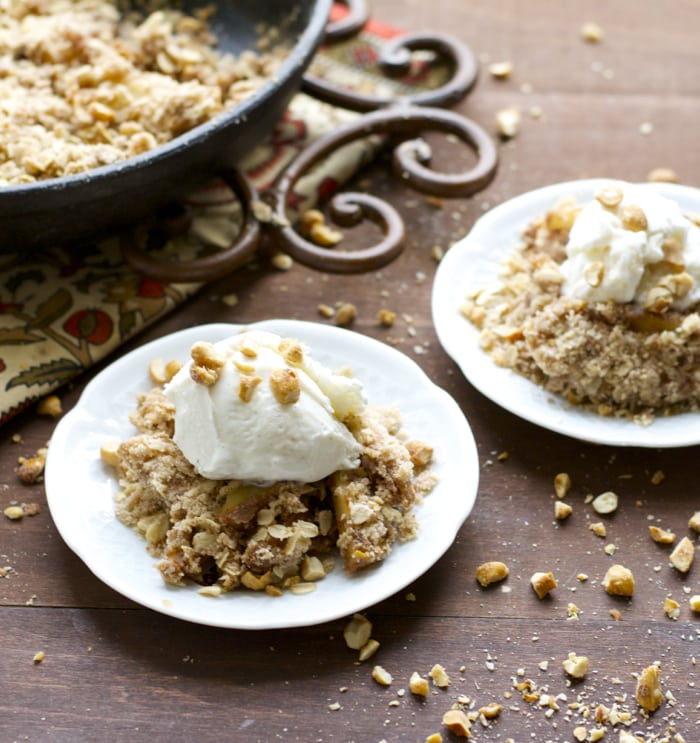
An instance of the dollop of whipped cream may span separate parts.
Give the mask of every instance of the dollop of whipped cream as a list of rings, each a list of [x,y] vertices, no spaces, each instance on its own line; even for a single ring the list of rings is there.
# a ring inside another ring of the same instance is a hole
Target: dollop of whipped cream
[[[251,330],[214,344],[194,344],[191,359],[164,388],[165,396],[175,405],[175,443],[200,474],[211,479],[231,479],[261,482],[285,480],[315,482],[338,470],[357,467],[361,448],[343,421],[366,407],[366,397],[361,381],[332,371],[312,358],[305,344],[269,332]]]
[[[564,277],[562,295],[592,302],[635,303],[652,312],[663,312],[670,308],[681,310],[688,308],[700,301],[700,229],[686,217],[676,202],[657,193],[652,188],[615,181],[601,189],[591,201],[583,207],[573,223],[566,248],[567,259],[559,267]]]

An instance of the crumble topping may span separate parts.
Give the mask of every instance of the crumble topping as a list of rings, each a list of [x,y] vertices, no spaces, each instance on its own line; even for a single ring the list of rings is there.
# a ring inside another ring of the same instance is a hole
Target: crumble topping
[[[120,0],[14,0],[4,4],[0,24],[0,186],[33,182],[78,173],[146,152],[207,121],[252,95],[278,68],[284,51],[248,50],[236,57],[217,51],[216,40],[207,22],[211,7],[191,16],[167,7],[161,2],[150,2],[154,11],[145,17],[120,14]]]
[[[700,410],[700,376],[697,372],[700,355],[700,316],[697,304],[687,309],[675,309],[666,302],[647,302],[643,308],[634,303],[617,303],[613,301],[588,301],[563,295],[564,277],[560,268],[566,258],[566,243],[579,208],[571,199],[564,199],[543,216],[534,219],[522,233],[521,242],[503,264],[502,284],[498,287],[480,289],[469,296],[461,308],[462,314],[480,330],[479,343],[499,366],[509,368],[574,404],[590,407],[601,415],[625,417],[647,425],[655,416]],[[591,286],[597,282],[597,276],[587,276]]]
[[[158,558],[157,567],[166,582],[179,586],[191,580],[208,589],[204,595],[214,595],[242,587],[278,596],[284,589],[305,594],[334,567],[334,551],[339,552],[348,574],[385,559],[396,543],[416,538],[418,526],[412,509],[435,485],[435,477],[429,468],[433,454],[431,446],[415,440],[404,440],[399,411],[393,408],[368,408],[350,418],[346,425],[362,447],[359,469],[339,471],[314,484],[285,481],[261,485],[233,480],[214,480],[200,476],[173,441],[175,408],[159,387],[139,396],[137,408],[129,417],[139,433],[119,444],[104,461],[115,464],[120,487],[116,499],[117,518],[146,538],[148,552]],[[212,360],[205,348],[202,357]]]

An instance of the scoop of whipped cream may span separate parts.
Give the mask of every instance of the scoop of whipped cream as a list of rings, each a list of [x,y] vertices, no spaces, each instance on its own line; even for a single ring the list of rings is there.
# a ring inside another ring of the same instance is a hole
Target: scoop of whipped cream
[[[683,310],[700,301],[700,229],[685,216],[676,202],[661,195],[651,188],[619,182],[612,182],[597,193],[594,199],[584,206],[573,223],[566,248],[567,257],[560,268],[564,278],[562,295],[593,302],[613,300],[618,303],[635,303],[653,311],[664,311],[670,307]]]
[[[359,466],[360,446],[342,421],[365,408],[366,398],[362,384],[354,378],[333,372],[312,358],[307,347],[299,342],[269,332],[251,330],[214,344],[194,344],[191,359],[165,387],[165,394],[175,407],[174,441],[200,474],[211,479],[231,479],[269,482],[284,480],[314,482],[338,470]]]

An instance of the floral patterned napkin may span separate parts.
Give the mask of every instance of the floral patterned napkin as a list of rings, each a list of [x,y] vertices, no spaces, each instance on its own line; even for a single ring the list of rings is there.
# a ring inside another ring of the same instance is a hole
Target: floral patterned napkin
[[[196,283],[170,283],[148,279],[134,272],[122,259],[117,237],[102,240],[74,254],[69,247],[49,248],[25,257],[19,254],[0,254],[0,425],[117,349],[123,343],[185,301],[202,286]],[[242,167],[258,190],[265,190],[305,146],[357,115],[320,102],[300,92],[291,102],[287,111],[268,140],[259,145]],[[386,92],[386,85],[406,86],[401,81],[389,82],[378,73],[376,62],[379,45],[398,32],[385,25],[370,21],[361,34],[350,40],[321,50],[314,60],[314,71],[339,86]],[[238,209],[232,193],[224,183],[216,180],[191,195],[187,200],[197,214],[189,233],[180,239],[178,249],[186,260],[197,255],[205,240],[208,250],[219,241],[223,248],[236,233]],[[345,146],[295,186],[306,204],[316,203],[320,192],[327,190],[329,178],[335,185],[345,181],[374,154],[375,143],[368,139]],[[232,206],[222,214],[222,202]]]

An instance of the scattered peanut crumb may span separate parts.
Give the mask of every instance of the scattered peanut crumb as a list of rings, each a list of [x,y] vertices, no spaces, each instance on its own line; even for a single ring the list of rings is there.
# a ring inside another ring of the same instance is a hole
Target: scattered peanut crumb
[[[676,620],[680,617],[680,605],[674,600],[668,597],[664,600],[664,612],[669,619]]]
[[[317,308],[320,315],[328,319],[333,317],[335,313],[335,309],[327,304],[319,304]]]
[[[589,660],[587,656],[579,656],[574,652],[570,652],[562,664],[564,669],[569,676],[576,679],[581,679],[585,677],[589,670]]]
[[[604,34],[603,30],[600,25],[591,21],[583,23],[580,29],[581,38],[588,43],[599,43],[603,40]]]
[[[289,271],[292,267],[294,263],[293,259],[287,253],[278,252],[271,257],[270,261],[273,267],[281,271]]]
[[[557,588],[558,584],[552,572],[536,572],[531,577],[530,582],[532,587],[539,599],[544,599],[553,589]]]
[[[385,327],[393,327],[396,317],[396,313],[390,310],[386,309],[381,309],[378,314],[378,320],[379,324]]]
[[[351,303],[343,303],[338,308],[335,314],[335,321],[337,325],[345,327],[350,325],[355,319],[357,312],[355,305]]]
[[[569,473],[558,473],[554,478],[554,489],[556,497],[560,499],[564,498],[568,493],[571,487],[571,479]]]
[[[33,662],[36,664],[43,662],[46,656],[44,651],[38,651],[33,657]]]
[[[478,566],[476,570],[476,578],[480,585],[484,587],[503,580],[509,575],[509,569],[505,563],[498,561],[488,561]]]
[[[692,542],[688,537],[684,537],[677,545],[669,556],[669,559],[674,568],[685,574],[690,570],[694,557],[695,548]]]
[[[429,684],[427,679],[421,676],[418,672],[414,671],[409,680],[409,689],[412,694],[425,697],[429,694]]]
[[[689,602],[690,609],[694,612],[700,612],[700,594],[697,594],[690,597]]]
[[[622,620],[622,616],[621,612],[617,609],[613,608],[614,609],[610,609],[609,613],[612,618],[616,621],[620,621]]]
[[[349,648],[358,650],[364,646],[369,641],[372,631],[372,623],[364,616],[356,613],[351,620],[346,624],[343,633],[346,644]]]
[[[564,520],[570,516],[573,510],[570,504],[557,500],[554,505],[555,517],[556,520],[560,521]]]
[[[644,669],[639,675],[636,688],[636,699],[641,708],[647,712],[653,712],[659,708],[663,701],[664,697],[661,685],[660,678],[659,667],[654,664]]]
[[[465,713],[460,709],[452,709],[443,714],[443,724],[455,735],[459,737],[467,738],[471,737],[471,722]]]
[[[613,564],[607,571],[602,583],[603,587],[609,595],[625,596],[629,597],[633,595],[635,587],[635,581],[631,570],[619,564]]]
[[[20,505],[12,505],[5,508],[3,513],[8,519],[13,520],[21,520],[24,515],[24,508]]]
[[[431,669],[428,675],[432,680],[434,684],[440,688],[447,688],[450,684],[450,680],[448,675],[444,668],[441,664],[435,664]]]
[[[425,743],[443,743],[443,739],[442,735],[438,732],[429,735],[426,739]]]
[[[603,539],[607,535],[607,531],[605,525],[601,522],[596,522],[590,524],[588,528],[595,534]]]
[[[27,485],[35,484],[40,479],[43,474],[45,465],[45,453],[40,452],[33,457],[27,458],[23,457],[19,457],[18,461],[17,474],[18,478],[22,484]]]
[[[49,395],[40,401],[37,407],[38,414],[57,418],[62,415],[62,404],[60,398],[55,395]]]
[[[654,541],[661,544],[670,544],[674,542],[677,536],[673,532],[651,525],[649,528],[649,532],[652,539]]]
[[[519,133],[522,120],[522,115],[519,109],[512,107],[499,110],[496,115],[496,128],[499,135],[505,139],[512,139]]]
[[[372,672],[372,678],[379,684],[383,686],[389,686],[393,682],[393,678],[391,674],[385,669],[379,665],[374,665]]]
[[[510,77],[513,71],[513,65],[510,61],[504,60],[505,61],[493,62],[488,66],[488,70],[491,76],[498,79],[506,79]]]
[[[700,511],[696,511],[689,519],[688,526],[696,532],[700,533]]]
[[[380,646],[380,644],[376,639],[371,638],[360,648],[359,652],[358,657],[360,661],[366,661],[376,653]]]
[[[657,182],[678,183],[679,179],[677,174],[673,169],[665,167],[657,167],[650,171],[647,176],[647,180],[651,182]]]
[[[657,485],[661,483],[666,477],[665,473],[661,470],[656,470],[653,474],[651,478],[651,484]]]
[[[599,514],[609,514],[614,512],[618,506],[618,498],[617,494],[611,491],[606,491],[595,497],[592,503],[593,509]]]

